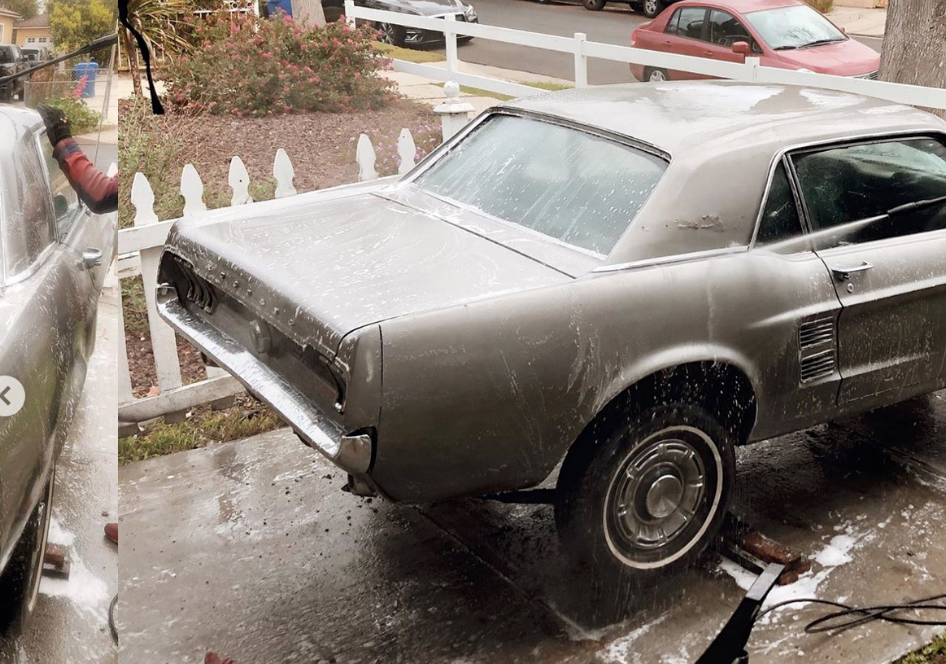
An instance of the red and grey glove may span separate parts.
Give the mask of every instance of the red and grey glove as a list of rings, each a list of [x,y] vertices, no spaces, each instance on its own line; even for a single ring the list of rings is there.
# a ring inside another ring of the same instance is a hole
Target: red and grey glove
[[[64,139],[72,137],[70,126],[65,114],[59,109],[48,105],[40,105],[37,109],[43,120],[47,130],[47,137],[54,148]]]

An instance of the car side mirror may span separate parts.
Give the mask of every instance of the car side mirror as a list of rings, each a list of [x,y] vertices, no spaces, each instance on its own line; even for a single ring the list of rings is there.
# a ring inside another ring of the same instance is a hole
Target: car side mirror
[[[751,47],[749,43],[745,41],[737,41],[732,44],[731,49],[733,53],[746,57],[751,55],[752,53]]]

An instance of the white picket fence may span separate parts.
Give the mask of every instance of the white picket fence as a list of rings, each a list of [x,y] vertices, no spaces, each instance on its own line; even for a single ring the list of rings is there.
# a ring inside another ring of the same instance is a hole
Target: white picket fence
[[[720,78],[751,82],[796,85],[860,94],[909,105],[946,110],[946,89],[909,85],[762,66],[758,57],[746,57],[744,64],[589,41],[585,33],[576,33],[571,37],[560,36],[460,21],[450,14],[440,18],[385,11],[356,6],[353,0],[345,0],[345,18],[350,22],[386,23],[444,33],[446,47],[446,67],[393,59],[394,70],[412,74],[439,81],[455,81],[459,84],[517,97],[537,94],[537,89],[510,81],[462,72],[457,48],[457,36],[463,36],[570,54],[574,59],[574,81],[577,88],[588,87],[588,59],[593,58],[687,72]],[[628,42],[632,30],[628,26]]]
[[[207,367],[207,379],[184,386],[177,350],[175,333],[157,314],[155,299],[158,266],[169,230],[178,219],[160,221],[154,210],[155,197],[151,185],[144,175],[137,173],[133,180],[131,200],[136,211],[133,228],[120,230],[118,234],[118,254],[117,273],[120,280],[142,275],[147,308],[147,315],[159,394],[136,399],[133,393],[123,329],[120,338],[120,352],[124,359],[119,380],[119,423],[136,423],[162,416],[181,413],[196,406],[226,398],[242,392],[242,386],[224,371],[214,367]],[[182,170],[180,190],[185,202],[181,219],[201,219],[209,210],[203,200],[204,185],[196,169],[188,163]],[[250,177],[242,159],[236,155],[230,162],[228,183],[232,191],[231,206],[253,205],[254,201],[249,193]],[[275,198],[284,198],[296,195],[293,164],[285,150],[280,149],[276,152],[272,173],[276,183]],[[375,167],[376,153],[368,136],[363,134],[359,137],[356,149],[356,160],[359,167],[359,181],[372,181],[379,177]],[[401,129],[397,145],[399,173],[406,173],[414,166],[416,151],[414,139],[408,129]]]

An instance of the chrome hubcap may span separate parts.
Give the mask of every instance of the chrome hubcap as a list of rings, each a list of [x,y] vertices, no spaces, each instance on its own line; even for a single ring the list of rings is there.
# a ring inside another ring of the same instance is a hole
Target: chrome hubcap
[[[645,0],[644,7],[646,13],[652,14],[657,12],[657,4],[655,0]]]
[[[662,71],[658,70],[653,70],[650,75],[649,80],[653,82],[661,82],[667,80]]]
[[[673,542],[693,519],[704,497],[704,470],[702,460],[687,441],[674,439],[665,439],[634,452],[626,461],[613,488],[613,506],[616,518],[612,520],[622,539],[635,548],[648,550],[664,546]]]
[[[380,27],[381,34],[380,39],[383,43],[394,44],[394,28],[392,25],[384,23]]]
[[[679,506],[684,493],[684,487],[678,478],[669,474],[657,479],[651,486],[646,495],[646,508],[650,515],[659,519],[665,519],[675,512]]]

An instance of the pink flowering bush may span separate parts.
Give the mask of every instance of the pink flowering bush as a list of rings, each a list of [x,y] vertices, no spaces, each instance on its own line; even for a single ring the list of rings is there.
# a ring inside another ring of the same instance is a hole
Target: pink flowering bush
[[[167,69],[165,78],[170,106],[190,112],[256,117],[303,112],[340,112],[381,108],[397,98],[392,83],[377,74],[389,64],[373,52],[371,43],[376,31],[367,27],[352,28],[342,21],[319,28],[305,28],[283,13],[266,21],[250,15],[235,14],[198,21],[192,29],[200,41],[191,53],[176,59]]]

